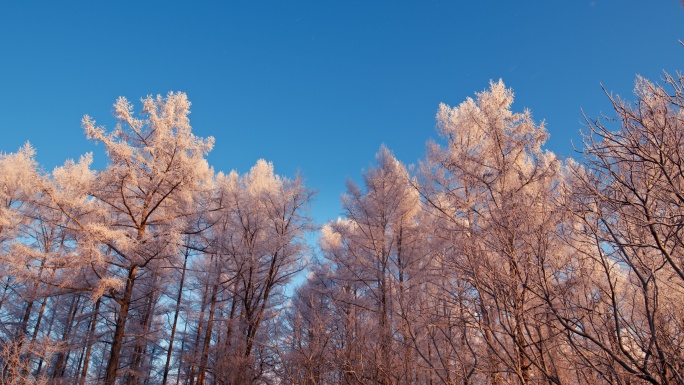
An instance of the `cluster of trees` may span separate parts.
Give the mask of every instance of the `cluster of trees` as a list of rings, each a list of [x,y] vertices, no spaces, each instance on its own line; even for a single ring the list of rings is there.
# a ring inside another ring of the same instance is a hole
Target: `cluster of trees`
[[[513,93],[500,81],[456,107],[441,105],[437,117],[441,141],[428,144],[427,154],[417,167],[408,169],[383,146],[373,167],[364,173],[362,187],[350,182],[342,199],[345,216],[322,227],[319,253],[309,266],[307,278],[288,299],[283,292],[292,277],[303,270],[311,251],[303,237],[314,228],[306,213],[313,194],[299,178],[277,177],[271,164],[261,160],[245,175],[216,173],[204,160],[214,141],[193,136],[188,120],[189,102],[183,93],[144,99],[139,116],[123,97],[115,103],[116,129],[109,133],[86,116],[83,121],[87,136],[105,145],[110,164],[102,171],[92,170],[90,155],[46,173],[39,169],[30,146],[0,157],[0,384],[289,384],[293,385],[526,384],[684,384],[684,78],[665,76],[665,87],[638,78],[634,103],[611,97],[616,114],[615,122],[588,118],[582,162],[562,161],[542,147],[548,135],[543,124],[535,123],[529,111],[512,112]]]
[[[110,161],[106,169],[97,172],[90,169],[90,155],[55,169],[50,175],[39,172],[30,145],[0,158],[0,277],[0,384],[48,383],[53,384],[160,384],[253,383],[272,372],[275,362],[268,343],[283,289],[292,275],[304,268],[305,234],[312,225],[306,214],[312,194],[299,179],[280,178],[269,163],[260,160],[246,175],[214,173],[204,158],[214,141],[193,136],[188,118],[190,104],[184,94],[169,94],[166,98],[145,98],[141,115],[137,118],[130,103],[121,97],[113,108],[120,124],[110,133],[86,116],[82,122],[89,137],[104,144]]]
[[[364,173],[362,188],[350,183],[343,199],[345,217],[322,228],[321,256],[307,282],[298,289],[286,316],[287,329],[281,340],[285,384],[370,384],[393,385],[426,384],[684,384],[684,102],[684,78],[665,77],[666,88],[638,78],[635,104],[612,98],[620,127],[613,131],[600,120],[588,120],[583,163],[561,160],[541,148],[548,136],[543,125],[534,123],[529,112],[512,113],[513,93],[500,82],[457,107],[441,106],[436,118],[443,143],[429,143],[426,158],[411,173],[383,147],[377,156],[377,165]]]

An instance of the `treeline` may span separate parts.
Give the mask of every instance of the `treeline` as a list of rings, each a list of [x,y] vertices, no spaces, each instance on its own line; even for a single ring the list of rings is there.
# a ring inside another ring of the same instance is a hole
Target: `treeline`
[[[284,284],[304,267],[305,233],[312,227],[306,213],[312,194],[299,180],[275,176],[272,165],[261,160],[245,175],[214,173],[204,158],[214,143],[192,135],[187,115],[190,104],[184,94],[169,94],[167,98],[145,98],[141,118],[136,118],[131,105],[122,97],[115,105],[118,127],[109,134],[86,115],[83,122],[87,136],[104,144],[110,161],[106,169],[97,172],[90,169],[90,155],[56,169],[49,175],[38,172],[30,146],[0,158],[2,277],[0,292],[0,354],[1,384],[53,383],[76,384],[155,384],[252,383],[273,372],[276,362],[270,346],[277,308],[282,306]]]
[[[204,160],[214,141],[193,136],[187,119],[190,104],[183,93],[145,99],[140,116],[123,97],[115,103],[116,128],[110,133],[86,116],[82,121],[87,135],[105,146],[110,162],[103,171],[91,170],[89,155],[47,173],[40,171],[30,146],[0,157],[0,384],[333,384],[427,385],[491,384],[684,384],[684,78],[665,76],[665,87],[638,78],[635,89],[636,103],[614,98],[615,122],[588,118],[581,162],[560,159],[542,148],[548,136],[544,126],[533,121],[530,112],[512,112],[513,94],[501,81],[456,107],[440,106],[437,117],[440,141],[428,144],[425,159],[409,170],[384,147],[378,153],[375,166],[364,172],[362,187],[350,182],[342,200],[345,217],[322,226],[318,256],[307,246],[304,236],[315,227],[306,215],[313,193],[299,180],[276,176],[272,165],[261,160],[245,175],[216,173]],[[283,292],[292,277],[307,268],[307,280],[287,299]]]
[[[411,173],[384,148],[378,154],[376,167],[365,172],[362,187],[351,184],[343,198],[345,217],[324,227],[321,242],[323,254],[308,281],[298,289],[289,309],[281,347],[286,384],[319,384],[684,384],[684,108],[683,78],[666,78],[667,89],[638,78],[635,104],[612,98],[618,130],[612,130],[599,120],[590,120],[584,137],[583,162],[562,161],[541,148],[548,136],[543,125],[534,123],[529,112],[512,113],[513,93],[500,82],[454,108],[442,104],[436,118],[443,143],[429,143],[426,158]]]

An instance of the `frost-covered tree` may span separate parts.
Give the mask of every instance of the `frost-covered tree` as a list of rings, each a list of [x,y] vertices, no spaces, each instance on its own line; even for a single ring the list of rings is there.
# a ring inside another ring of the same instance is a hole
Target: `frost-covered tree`
[[[90,181],[83,181],[83,191],[87,193],[85,204],[92,208],[88,215],[81,217],[77,207],[70,202],[58,202],[80,232],[79,241],[84,247],[83,254],[97,279],[92,288],[95,297],[102,295],[112,300],[116,319],[105,376],[105,384],[112,384],[116,382],[121,352],[124,346],[127,324],[134,301],[143,300],[146,296],[134,296],[136,283],[140,280],[154,280],[156,276],[164,273],[159,269],[169,264],[168,259],[177,257],[177,249],[189,218],[196,214],[196,198],[211,182],[211,172],[204,157],[212,148],[213,138],[201,139],[192,134],[188,117],[190,104],[184,93],[169,93],[165,99],[160,96],[144,98],[141,118],[135,117],[132,105],[124,98],[119,98],[114,107],[114,113],[119,122],[115,130],[108,133],[88,116],[84,116],[83,123],[87,136],[103,144],[107,152],[109,163],[105,170],[96,173]],[[131,358],[133,351],[126,354]]]
[[[357,343],[357,350],[346,352],[348,362],[344,363],[344,375],[362,382],[373,381],[382,384],[395,384],[410,377],[411,364],[406,361],[410,357],[405,348],[410,337],[406,325],[406,306],[411,273],[416,270],[417,217],[420,207],[418,191],[412,186],[407,170],[391,153],[387,148],[382,147],[376,157],[377,166],[364,173],[364,190],[352,182],[348,183],[347,192],[342,199],[345,215],[344,219],[328,224],[323,232],[324,256],[334,265],[333,278],[342,289],[337,300],[346,302],[350,305],[348,318],[343,320],[348,331],[347,338],[359,340],[346,342],[350,344]]]
[[[285,315],[279,328],[281,338],[276,341],[281,362],[281,376],[289,383],[296,385],[310,385],[323,383],[332,384],[340,383],[341,363],[338,359],[338,352],[349,342],[344,333],[340,332],[342,321],[339,310],[345,308],[334,301],[334,295],[337,288],[336,283],[327,270],[330,265],[320,264],[314,264],[304,284],[297,288]]]
[[[307,213],[313,194],[300,177],[289,179],[275,174],[272,164],[260,159],[248,173],[214,174],[205,159],[214,141],[193,136],[188,118],[190,104],[183,93],[145,98],[141,115],[122,97],[113,108],[119,124],[109,133],[87,116],[82,120],[87,136],[105,146],[109,162],[103,171],[92,170],[90,153],[45,173],[39,169],[29,144],[12,154],[0,154],[0,383],[211,384],[389,384],[684,384],[684,246],[681,235],[684,201],[684,78],[665,76],[665,87],[638,78],[635,104],[611,97],[619,126],[614,129],[603,119],[588,119],[583,163],[563,162],[541,148],[549,134],[528,112],[513,112],[513,92],[500,81],[455,107],[441,105],[437,114],[439,141],[428,143],[427,155],[413,174],[383,146],[360,186],[350,182],[342,199],[343,217],[321,227],[320,253],[303,284],[287,299],[285,289],[311,256],[305,236],[313,227]]]
[[[40,196],[42,177],[38,170],[35,158],[35,150],[27,143],[15,153],[0,154],[0,278],[0,361],[0,380],[4,383],[17,383],[22,381],[11,378],[20,378],[24,381],[39,381],[28,372],[31,349],[26,350],[30,339],[29,323],[34,312],[34,307],[40,299],[41,291],[45,289],[35,278],[36,274],[43,275],[45,268],[45,258],[38,250],[28,247],[20,240],[27,235],[27,229],[36,224],[37,208],[36,202]]]
[[[36,192],[37,183],[40,176],[37,169],[37,163],[34,158],[36,150],[28,143],[15,153],[0,154],[0,246],[9,242],[16,241],[16,232],[22,220],[28,219],[28,215],[22,215],[21,209],[28,202],[32,201]]]
[[[203,236],[205,241],[204,256],[194,267],[199,290],[196,296],[198,300],[196,315],[192,317],[193,333],[189,356],[186,361],[186,375],[191,383],[202,384],[210,381],[229,384],[244,384],[257,383],[274,374],[275,364],[271,340],[275,319],[275,309],[283,303],[282,291],[293,275],[303,268],[308,248],[303,237],[312,225],[307,213],[313,192],[305,187],[301,178],[289,179],[276,175],[272,164],[260,159],[248,173],[241,175],[234,171],[226,175],[218,173],[213,196],[217,209],[209,215],[211,226]]]
[[[36,151],[27,143],[16,153],[0,154],[0,258],[3,262],[0,266],[0,274],[2,278],[0,292],[0,318],[3,313],[3,306],[7,306],[8,299],[14,294],[18,294],[18,289],[11,288],[20,283],[16,281],[18,277],[24,275],[25,266],[22,256],[14,251],[17,246],[21,245],[19,238],[23,227],[31,222],[31,213],[36,207],[32,204],[36,201],[40,177],[34,157]],[[15,333],[11,330],[0,330],[1,335],[6,338]],[[16,297],[11,302],[17,301]]]
[[[614,383],[684,384],[684,338],[684,244],[682,240],[682,218],[684,214],[684,146],[684,78],[665,75],[665,87],[637,78],[634,103],[611,97],[619,128],[612,130],[612,126],[599,119],[588,119],[589,132],[585,136],[585,164],[573,167],[572,194],[568,198],[567,208],[577,222],[566,230],[566,235],[577,252],[546,275],[546,295],[552,311],[564,328],[580,362],[604,381]]]
[[[552,153],[543,151],[541,147],[548,135],[543,124],[535,124],[529,111],[514,113],[511,109],[514,94],[500,81],[491,84],[490,89],[477,94],[476,100],[469,98],[457,107],[440,106],[437,116],[439,132],[446,142],[444,146],[435,143],[429,144],[427,159],[422,164],[422,192],[430,212],[441,225],[435,228],[434,242],[441,242],[439,259],[450,271],[451,276],[444,279],[447,302],[463,308],[456,311],[464,328],[461,332],[461,343],[471,349],[467,360],[454,360],[460,381],[470,381],[475,376],[483,374],[493,383],[509,382],[515,379],[524,385],[540,374],[552,381],[557,376],[548,363],[553,360],[545,346],[550,331],[545,330],[541,302],[527,289],[536,279],[536,271],[533,267],[543,262],[554,241],[552,235],[558,220],[554,213],[554,197],[559,178],[560,163]],[[448,335],[450,325],[442,332]]]
[[[83,301],[72,284],[79,265],[80,256],[66,216],[52,204],[51,198],[61,182],[62,171],[71,163],[55,169],[51,178],[38,172],[33,156],[33,150],[27,145],[18,153],[5,157],[1,162],[8,205],[4,208],[14,217],[5,230],[11,230],[11,241],[2,252],[2,266],[7,280],[5,295],[11,281],[11,298],[0,298],[0,311],[4,325],[11,326],[12,331],[4,330],[7,346],[14,346],[22,364],[20,372],[23,378],[29,374],[33,375],[33,381],[39,381],[47,376],[54,378],[64,377],[66,360],[74,346],[72,336],[79,324],[73,320],[81,310]],[[10,300],[3,310],[2,304],[6,299]]]

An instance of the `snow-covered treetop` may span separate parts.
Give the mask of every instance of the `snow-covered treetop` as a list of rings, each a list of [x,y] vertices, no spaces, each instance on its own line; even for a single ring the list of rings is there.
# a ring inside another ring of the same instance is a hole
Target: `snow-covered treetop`
[[[35,150],[28,142],[15,153],[0,154],[0,238],[4,231],[15,226],[18,219],[16,211],[17,206],[26,201],[32,195],[36,193],[36,185],[40,178],[37,168],[37,163],[35,160]]]
[[[185,205],[190,204],[197,195],[198,191],[211,183],[213,173],[204,157],[213,148],[214,137],[203,139],[193,135],[189,121],[190,104],[185,93],[170,93],[164,98],[159,95],[155,98],[149,96],[142,100],[143,106],[140,119],[134,115],[132,104],[121,96],[114,105],[114,115],[119,120],[116,127],[110,134],[102,127],[96,125],[94,120],[86,115],[83,119],[83,125],[88,138],[104,143],[110,162],[107,169],[98,175],[96,185],[90,191],[92,195],[130,216],[136,228],[141,228],[147,222],[153,222],[179,215]],[[159,219],[163,206],[176,214],[166,213]]]
[[[526,109],[521,113],[514,113],[511,109],[514,98],[513,90],[505,87],[503,81],[491,82],[489,89],[476,94],[476,99],[468,98],[456,108],[441,104],[436,117],[438,130],[441,136],[448,141],[445,149],[434,143],[429,146],[428,161],[423,167],[434,167],[436,163],[446,166],[450,173],[454,173],[463,178],[476,181],[500,192],[523,187],[553,174],[558,170],[559,164],[553,153],[543,151],[541,147],[549,137],[543,122],[536,124],[533,120],[530,111]]]

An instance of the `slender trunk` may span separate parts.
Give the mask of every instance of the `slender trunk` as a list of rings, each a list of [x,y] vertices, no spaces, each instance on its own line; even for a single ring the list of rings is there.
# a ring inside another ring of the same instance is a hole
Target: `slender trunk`
[[[144,385],[148,385],[152,376],[152,374],[155,368],[154,365],[148,365],[148,369],[145,377],[143,382],[141,383]],[[149,357],[155,357],[155,355],[157,351],[157,346],[155,343],[150,353]]]
[[[484,338],[486,342],[488,355],[488,360],[490,383],[493,385],[498,385],[502,382],[500,376],[498,368],[497,358],[495,353],[493,350],[495,345],[491,331],[491,322],[488,311],[486,309],[484,304],[481,304],[481,309],[484,334]]]
[[[37,294],[39,285],[42,275],[44,269],[45,259],[41,259],[40,266],[38,272],[37,278],[34,280],[33,287],[30,294],[31,299],[28,303],[21,323],[21,327],[19,333],[22,338],[26,336],[28,332],[28,323]],[[19,346],[23,343],[23,339]]]
[[[3,290],[2,296],[0,296],[0,310],[1,310],[5,300],[7,296],[7,293],[9,290],[10,285],[11,277],[6,277],[6,281],[4,285]]]
[[[115,385],[121,350],[125,331],[125,327],[131,302],[133,290],[138,268],[137,265],[130,268],[126,283],[124,295],[123,299],[119,303],[121,307],[117,320],[108,363],[105,374],[104,385]]]
[[[255,318],[253,320],[253,311],[249,305],[250,311],[246,312],[248,316],[248,323],[247,344],[244,356],[246,359],[250,357],[255,338],[259,327],[260,327],[263,316],[270,297],[271,290],[273,289],[275,280],[277,263],[280,262],[279,253],[275,253],[271,261],[267,278],[264,287],[260,306],[257,306],[258,311]],[[245,295],[245,303],[247,306],[247,295]],[[246,291],[249,292],[249,285]]]
[[[428,361],[432,367],[433,358],[432,357],[432,343],[428,340],[428,336],[432,334],[432,330],[428,330],[433,327],[429,325],[428,324],[428,329],[427,331],[426,329],[427,351]],[[433,384],[434,370],[430,369],[428,373],[428,384],[431,385]]]
[[[230,311],[227,322],[227,328],[225,338],[224,347],[223,349],[224,353],[221,359],[222,369],[221,373],[228,373],[231,369],[228,364],[232,361],[232,357],[236,356],[231,352],[232,338],[235,315],[235,310],[236,312],[238,302],[236,297],[237,281],[234,285],[234,290],[235,290],[232,294]]]
[[[235,318],[235,312],[237,308],[237,301],[235,297],[236,293],[234,291],[231,301],[231,306],[229,315],[227,328],[226,335],[226,339],[224,345],[225,351],[228,352],[230,351],[234,320]],[[237,290],[237,287],[234,288]]]
[[[15,341],[16,339],[15,353],[20,359],[16,362],[12,363],[12,370],[28,374],[30,362],[29,358],[31,354],[31,351],[24,353],[23,346],[27,339],[28,329],[28,324],[35,300],[29,301],[25,310],[24,315],[20,324],[20,328],[16,332]],[[35,295],[35,289],[37,286],[37,281],[34,286],[32,297]]]
[[[79,376],[80,379],[80,377],[81,369],[83,364],[83,360],[87,346],[84,344],[79,350],[79,355],[77,361],[77,366],[74,372],[74,377]]]
[[[62,337],[62,342],[65,346],[60,351],[57,356],[52,375],[53,379],[60,378],[64,375],[65,370],[68,359],[68,353],[71,351],[66,346],[70,337],[73,326],[74,320],[78,311],[80,299],[77,295],[71,302]]]
[[[148,294],[146,304],[139,321],[140,329],[140,333],[137,339],[136,345],[134,349],[133,358],[127,380],[127,384],[139,384],[141,374],[139,371],[145,361],[146,353],[151,325],[152,316],[154,312],[154,305],[156,301],[155,294],[156,290],[155,289],[157,279],[157,275],[155,273],[151,280],[152,282],[150,293]]]
[[[391,343],[391,332],[389,323],[387,285],[388,284],[386,274],[386,264],[383,260],[381,269],[380,294],[380,309],[379,320],[381,344],[380,348],[381,364],[379,365],[378,382],[382,385],[388,385],[390,381],[389,376],[391,369],[390,357]]]
[[[142,357],[141,363],[142,367],[150,357],[154,357],[156,346],[156,342],[154,345],[150,354],[148,354],[149,344],[148,339],[152,337],[151,335],[152,329],[152,324],[156,310],[159,298],[156,291],[151,295],[153,296],[152,300],[148,314],[145,326],[145,334],[147,337],[141,353],[142,353],[141,358]],[[144,382],[146,383],[150,378],[146,377]],[[140,383],[140,380],[137,382]],[[149,365],[150,367],[153,365]]]
[[[99,308],[101,301],[99,297],[95,304],[94,314],[93,315],[90,323],[88,337],[86,343],[87,347],[83,361],[83,366],[80,379],[79,380],[79,385],[84,385],[87,377],[88,370],[92,348],[94,341],[94,335],[96,330],[97,324],[97,318],[99,314]]]
[[[19,342],[17,346],[17,354],[21,354],[21,359],[23,367],[21,370],[28,373],[32,353],[30,348],[25,354],[21,353],[21,352],[28,333],[28,325],[38,290],[39,282],[43,272],[45,262],[42,259],[37,278],[36,278],[34,282],[32,290],[30,294],[31,299],[28,303],[23,317],[21,322],[19,331],[17,333],[17,337]]]
[[[28,361],[30,362],[32,358],[35,344],[42,320],[48,299],[46,296],[42,301],[41,305],[36,322],[28,350]]]
[[[202,298],[202,302],[201,306],[200,315],[198,322],[198,328],[194,346],[193,351],[192,362],[191,366],[189,370],[188,379],[188,385],[194,385],[195,375],[195,371],[197,368],[197,363],[196,358],[198,353],[199,345],[201,340],[203,329],[204,319],[206,306],[207,296],[209,292],[209,288],[206,284]]]
[[[16,335],[17,338],[24,337],[28,332],[28,324],[34,303],[34,301],[32,300],[28,302],[23,315],[19,330],[17,330]]]
[[[397,238],[397,262],[398,284],[398,294],[399,310],[402,321],[400,333],[403,341],[403,360],[402,358],[403,373],[399,376],[403,381],[404,385],[408,385],[413,382],[412,363],[412,352],[408,342],[409,338],[409,315],[408,302],[406,288],[407,284],[406,279],[406,268],[408,264],[402,252],[403,246],[403,226],[400,226]]]
[[[208,357],[208,352],[210,345],[214,317],[216,306],[216,302],[218,287],[218,283],[217,281],[212,288],[211,305],[203,345],[198,375],[197,380],[197,385],[204,385],[204,382],[206,373]],[[217,280],[218,282],[218,274],[217,276]]]
[[[518,269],[518,265],[517,260],[513,257],[515,250],[515,240],[511,239],[508,246],[509,270],[510,279],[513,286],[513,308],[515,323],[513,334],[515,352],[516,356],[516,363],[519,379],[522,385],[527,385],[530,380],[530,366],[524,349],[527,345],[523,328],[524,319],[523,317],[525,298],[525,293],[524,282],[518,283],[522,278],[521,273]]]
[[[172,354],[178,319],[180,311],[182,296],[187,265],[189,254],[189,249],[186,249],[185,257],[184,259],[179,287],[176,299],[176,303],[174,313],[174,315],[169,343],[169,347],[167,351],[166,361],[164,370],[163,375],[162,385],[166,385],[167,383],[168,376]]]
[[[185,351],[185,345],[187,337],[187,330],[188,322],[184,322],[184,327],[183,334],[184,338],[181,339],[181,345],[178,366],[178,370],[176,378],[176,384],[174,385],[180,385],[181,369],[184,364],[183,359],[185,355],[184,353]]]
[[[530,382],[530,364],[528,360],[524,351],[526,344],[522,323],[522,316],[518,314],[516,317],[516,326],[515,330],[516,348],[516,352],[519,370],[520,370],[520,376],[521,384],[526,385]],[[519,312],[523,310],[517,310]]]
[[[103,371],[106,370],[106,366],[104,363],[107,356],[104,352],[100,354],[100,358],[99,363],[96,367],[97,368],[95,378],[102,378],[105,376],[104,375]]]
[[[52,328],[54,324],[54,321],[56,316],[56,312],[53,307],[52,315],[53,316],[49,318],[48,329],[46,333],[46,336],[50,336]],[[35,374],[36,376],[40,375],[41,369],[42,371],[42,366],[44,361],[44,357],[41,355]]]

